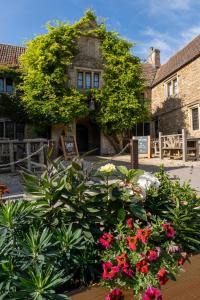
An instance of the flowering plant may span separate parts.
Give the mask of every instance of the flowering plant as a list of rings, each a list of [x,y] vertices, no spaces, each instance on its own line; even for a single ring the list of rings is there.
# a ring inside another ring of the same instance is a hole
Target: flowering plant
[[[143,224],[138,221],[134,222],[132,218],[129,218],[125,221],[121,221],[117,224],[116,229],[109,233],[105,233],[100,237],[99,242],[104,250],[102,257],[102,262],[103,274],[102,272],[103,285],[112,291],[107,295],[106,300],[118,300],[122,299],[122,289],[129,289],[133,291],[134,296],[139,299],[146,300],[154,299],[158,300],[162,299],[160,288],[170,279],[174,279],[186,258],[185,254],[181,253],[181,248],[175,244],[174,239],[176,235],[173,225],[165,222],[159,218],[155,219],[149,223]]]

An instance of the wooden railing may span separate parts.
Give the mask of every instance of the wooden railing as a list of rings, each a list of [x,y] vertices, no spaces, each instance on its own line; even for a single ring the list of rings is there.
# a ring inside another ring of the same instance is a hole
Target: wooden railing
[[[31,171],[32,170],[34,171],[38,169],[41,169],[44,164],[45,158],[45,149],[48,142],[47,139],[41,139],[35,139],[13,140],[0,140],[0,172],[4,171],[8,171],[15,172],[16,168],[20,166],[24,167]]]

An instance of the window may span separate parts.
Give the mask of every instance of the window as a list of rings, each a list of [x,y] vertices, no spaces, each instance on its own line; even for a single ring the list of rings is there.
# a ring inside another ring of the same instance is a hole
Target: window
[[[0,78],[0,92],[3,92],[4,90],[4,79]]]
[[[146,136],[150,135],[150,123],[138,123],[140,124],[136,124],[132,131],[132,135],[135,136]]]
[[[93,84],[94,88],[99,88],[99,74],[98,73],[94,73],[94,79]]]
[[[91,73],[85,73],[85,87],[86,89],[90,89],[91,87]]]
[[[3,93],[4,92],[12,94],[13,92],[13,80],[9,78],[0,78],[0,93]]]
[[[174,79],[173,82],[173,95],[177,95],[178,93],[178,86],[177,79]]]
[[[175,79],[173,79],[169,81],[168,81],[166,85],[167,85],[167,97],[170,97],[177,96],[178,92],[178,82],[176,77]]]
[[[193,108],[192,109],[192,129],[195,130],[199,130],[199,108],[198,106]]]
[[[23,123],[15,123],[11,121],[5,120],[2,119],[0,122],[0,139],[8,138],[11,139],[23,139],[24,137],[24,133],[25,127]]]
[[[6,92],[12,94],[13,92],[13,80],[8,78],[6,78]]]
[[[100,86],[100,73],[95,72],[79,71],[77,73],[77,88],[80,89],[89,89],[94,88],[98,89]]]
[[[83,81],[83,72],[78,72],[77,79],[77,88],[82,89],[84,84]]]
[[[168,97],[172,96],[173,95],[172,90],[172,82],[171,81],[167,83],[167,93]]]

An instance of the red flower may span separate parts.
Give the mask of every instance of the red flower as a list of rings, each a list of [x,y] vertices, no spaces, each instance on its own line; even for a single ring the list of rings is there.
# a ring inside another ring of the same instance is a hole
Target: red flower
[[[126,266],[122,268],[122,272],[128,277],[132,278],[134,273],[135,272],[131,269],[129,268],[131,267]]]
[[[113,240],[113,235],[109,233],[104,233],[102,237],[98,239],[100,240],[98,241],[102,244],[101,245],[107,249],[110,248],[111,244]]]
[[[161,300],[163,299],[161,294],[160,290],[157,289],[153,287],[149,287],[146,291],[144,296],[143,296],[142,300]]]
[[[164,223],[163,225],[162,223],[162,227],[163,227],[165,231],[165,235],[170,238],[174,237],[174,236],[176,233],[174,229],[171,225],[171,224]]]
[[[116,256],[116,261],[117,259],[118,265],[119,267],[123,267],[127,266],[127,254],[125,253],[120,254],[122,255]]]
[[[158,253],[157,250],[148,250],[146,253],[146,255],[149,261],[151,262],[152,261],[156,261],[158,257]]]
[[[186,260],[187,256],[187,254],[186,253],[182,253],[181,257],[178,259],[178,266],[180,266],[184,264]]]
[[[135,251],[136,249],[137,240],[137,236],[134,236],[132,237],[129,236],[127,237],[128,245],[130,249],[131,250]]]
[[[105,262],[107,263],[103,263],[103,276],[102,274],[103,279],[108,280],[110,280],[114,278],[115,276],[116,278],[116,276],[119,271],[119,267],[117,266],[112,266],[114,265],[110,262]]]
[[[117,288],[113,290],[106,296],[105,300],[121,300],[122,298],[122,291],[119,289]]]
[[[147,239],[150,235],[151,234],[151,230],[150,228],[147,228],[143,229],[137,229],[137,234],[138,240],[139,238],[142,242],[143,243],[145,244],[147,240]]]
[[[136,263],[136,268],[139,272],[143,273],[147,273],[149,271],[147,261],[144,259],[142,259],[142,260]]]
[[[134,229],[133,219],[131,218],[127,219],[127,223],[126,221],[128,227],[132,230]]]
[[[168,273],[166,269],[165,268],[161,268],[157,274],[157,278],[159,281],[160,285],[165,285],[166,283],[169,279],[170,278],[167,278]]]

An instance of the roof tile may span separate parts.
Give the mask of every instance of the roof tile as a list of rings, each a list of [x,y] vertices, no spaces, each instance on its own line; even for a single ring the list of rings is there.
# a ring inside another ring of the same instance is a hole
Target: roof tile
[[[19,64],[19,59],[20,55],[24,53],[25,52],[25,48],[21,46],[17,46],[2,44],[0,44],[0,65],[7,65],[18,66]]]

